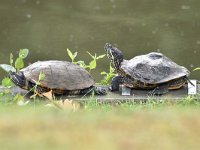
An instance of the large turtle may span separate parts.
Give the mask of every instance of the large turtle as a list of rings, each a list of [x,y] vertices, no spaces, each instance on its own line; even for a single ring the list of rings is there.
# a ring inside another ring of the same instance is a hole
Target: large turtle
[[[84,69],[79,66],[66,61],[62,61],[53,60],[49,61],[39,61],[32,64],[25,68],[24,68],[17,72],[9,72],[9,75],[13,83],[22,88],[27,90],[31,90],[36,84],[36,80],[37,82],[39,78],[39,74],[42,72],[45,76],[44,79],[40,81],[40,85],[36,86],[39,93],[43,93],[51,90],[56,94],[66,94],[70,95],[81,94],[85,94],[89,93],[93,91],[97,94],[101,95],[106,93],[105,89],[103,89],[99,87],[95,87],[94,84],[95,84],[94,80],[90,74]]]
[[[178,65],[174,62],[162,54],[160,53],[154,52],[144,55],[137,56],[129,60],[124,60],[123,57],[122,52],[117,48],[108,43],[106,43],[105,48],[107,55],[111,62],[111,64],[116,72],[118,73],[118,76],[114,77],[112,80],[111,85],[111,89],[112,91],[119,90],[119,85],[122,84],[128,87],[136,89],[153,89],[153,93],[156,94],[163,94],[168,92],[168,90],[175,89],[179,89],[189,81],[190,82],[188,78],[190,72],[184,67]]]

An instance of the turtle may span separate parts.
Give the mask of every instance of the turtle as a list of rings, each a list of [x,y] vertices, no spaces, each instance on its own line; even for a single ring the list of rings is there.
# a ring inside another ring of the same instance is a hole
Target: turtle
[[[12,72],[12,71],[9,72],[9,76],[13,83],[21,88],[26,90],[30,90],[34,88],[32,87],[36,87],[38,93],[44,93],[50,91],[51,89],[53,93],[59,95],[63,94],[70,95],[87,94],[92,92],[90,91],[94,91],[94,93],[98,95],[102,95],[106,94],[106,90],[100,87],[95,87],[94,85],[95,83],[93,78],[90,73],[83,68],[80,67],[80,66],[67,61],[49,60],[47,61],[38,61],[16,72]],[[35,86],[41,72],[45,75],[44,79],[40,81],[39,85]]]
[[[184,67],[177,64],[167,57],[161,53],[156,52],[152,52],[147,54],[136,56],[129,60],[127,60],[123,59],[123,55],[121,51],[117,48],[113,46],[109,43],[106,43],[104,48],[107,54],[107,57],[111,60],[111,64],[115,71],[115,72],[119,75],[112,78],[110,90],[115,91],[119,90],[119,85],[121,84],[129,88],[134,89],[151,90],[151,93],[154,94],[161,95],[166,93],[170,90],[174,90],[180,88],[189,82],[192,84],[188,78],[188,77],[190,73],[188,69]]]

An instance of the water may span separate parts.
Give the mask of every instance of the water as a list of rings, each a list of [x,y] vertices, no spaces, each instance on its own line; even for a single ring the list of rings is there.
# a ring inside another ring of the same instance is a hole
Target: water
[[[106,42],[114,44],[122,50],[125,58],[129,59],[137,55],[148,53],[154,51],[162,52],[177,63],[186,67],[191,71],[191,78],[200,79],[200,71],[192,72],[193,68],[200,67],[200,1],[196,0],[184,0],[180,1],[158,0],[107,0],[96,1],[86,0],[61,0],[57,1],[53,0],[1,0],[0,11],[0,63],[9,63],[9,55],[11,52],[16,56],[20,48],[26,48],[30,49],[30,54],[26,60],[26,64],[41,60],[47,60],[51,59],[62,60],[69,60],[66,51],[67,47],[73,51],[78,51],[78,58],[87,62],[90,58],[86,52],[101,54],[105,53],[103,48]],[[100,71],[109,69],[109,61],[105,58],[98,62],[96,71],[91,71],[97,81],[101,80]],[[1,69],[0,74],[0,80],[6,75]]]

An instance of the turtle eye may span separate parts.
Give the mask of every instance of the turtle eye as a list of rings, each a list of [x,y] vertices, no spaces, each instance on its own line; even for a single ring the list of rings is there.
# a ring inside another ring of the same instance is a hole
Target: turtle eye
[[[106,43],[105,46],[107,48],[111,48],[113,46],[109,43]]]

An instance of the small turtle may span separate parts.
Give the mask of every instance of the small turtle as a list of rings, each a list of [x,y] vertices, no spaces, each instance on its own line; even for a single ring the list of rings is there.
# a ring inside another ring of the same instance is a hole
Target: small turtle
[[[113,78],[111,83],[111,87],[110,87],[112,91],[119,90],[119,85],[122,84],[126,86],[127,87],[135,89],[153,89],[153,94],[158,94],[158,95],[166,93],[170,90],[173,89],[178,89],[185,85],[186,83],[191,81],[188,78],[190,72],[184,67],[178,65],[174,62],[162,54],[160,53],[154,52],[144,55],[137,56],[129,60],[124,60],[123,57],[122,52],[117,48],[108,43],[106,43],[105,48],[107,55],[111,62],[111,64],[116,72],[118,73],[118,76],[117,76]]]
[[[66,94],[70,95],[81,94],[87,94],[93,91],[98,95],[102,95],[106,94],[106,90],[100,87],[95,87],[94,84],[95,84],[94,80],[90,74],[84,69],[79,66],[66,61],[62,61],[52,60],[50,61],[39,61],[32,64],[25,68],[24,68],[17,72],[9,72],[9,75],[13,83],[18,86],[22,88],[27,90],[31,90],[36,84],[36,81],[38,81],[40,72],[43,72],[45,76],[43,81],[42,79],[39,84],[40,85],[36,86],[38,92],[41,93],[47,92],[51,90],[55,94]]]

